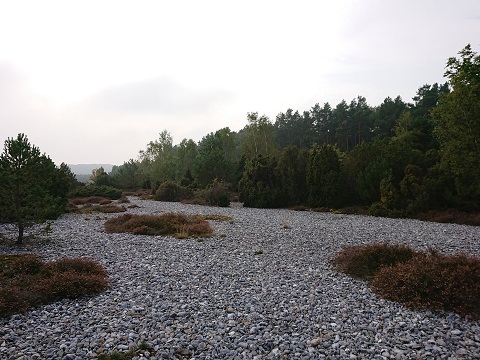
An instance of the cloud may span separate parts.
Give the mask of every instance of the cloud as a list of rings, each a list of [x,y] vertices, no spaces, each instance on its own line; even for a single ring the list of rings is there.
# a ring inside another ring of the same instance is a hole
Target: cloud
[[[200,92],[186,88],[165,77],[163,77],[137,82],[133,82],[109,88],[87,99],[85,106],[95,112],[99,112],[120,113],[134,115],[188,115],[207,112],[214,106],[229,101],[233,96],[231,92],[213,90]]]

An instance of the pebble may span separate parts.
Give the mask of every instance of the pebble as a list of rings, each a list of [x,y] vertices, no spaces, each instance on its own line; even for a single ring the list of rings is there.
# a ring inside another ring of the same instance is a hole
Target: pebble
[[[18,249],[0,242],[0,253],[35,253],[48,260],[64,257],[86,257],[101,262],[109,272],[112,288],[96,296],[71,300],[67,299],[0,320],[0,359],[96,359],[99,354],[128,350],[145,342],[152,348],[139,355],[138,359],[169,359],[183,357],[198,359],[228,358],[233,359],[362,359],[366,358],[407,359],[474,359],[480,354],[480,322],[454,314],[410,310],[399,304],[382,299],[370,291],[366,283],[336,272],[328,261],[344,246],[382,241],[405,244],[423,250],[433,247],[444,253],[463,252],[480,258],[480,233],[476,227],[411,220],[297,211],[282,209],[221,208],[131,199],[131,203],[140,207],[127,210],[133,213],[181,212],[188,214],[218,214],[233,217],[233,222],[210,221],[215,235],[203,241],[167,237],[104,233],[104,220],[117,215],[88,216],[79,214],[66,214],[54,222],[49,242],[33,241]],[[7,225],[0,225],[0,234],[12,237],[13,229]],[[285,231],[283,223],[289,223],[290,229]]]

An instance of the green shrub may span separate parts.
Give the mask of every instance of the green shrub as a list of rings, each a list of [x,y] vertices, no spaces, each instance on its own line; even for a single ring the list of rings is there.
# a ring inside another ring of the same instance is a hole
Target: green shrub
[[[93,185],[87,185],[79,187],[72,192],[69,197],[72,198],[98,196],[114,200],[121,198],[122,194],[121,190],[109,186],[103,185],[99,186]]]
[[[406,246],[402,245],[393,245],[386,243],[376,243],[367,245],[351,246],[347,247],[341,250],[332,261],[337,270],[360,279],[370,279],[383,267],[395,265],[399,263],[404,263],[415,256],[417,252]]]
[[[203,193],[204,198],[207,205],[224,207],[228,207],[230,204],[230,197],[228,191],[228,185],[223,181],[216,179],[213,182]]]
[[[419,254],[407,262],[391,267],[382,267],[373,278],[370,284],[373,290],[380,294],[384,298],[402,303],[411,308],[453,311],[465,315],[480,316],[480,259],[461,255],[450,256],[431,251],[427,254]]]
[[[154,200],[160,201],[177,202],[182,200],[191,196],[191,191],[185,187],[179,185],[172,181],[166,181],[160,185],[156,192],[155,191]]]

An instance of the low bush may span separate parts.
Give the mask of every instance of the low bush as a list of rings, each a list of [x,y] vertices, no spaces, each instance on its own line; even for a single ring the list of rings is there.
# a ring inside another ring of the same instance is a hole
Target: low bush
[[[386,299],[399,302],[411,308],[437,310],[453,311],[463,315],[469,315],[480,318],[480,259],[461,254],[457,255],[443,255],[432,249],[428,253],[418,252],[406,246],[400,245],[390,245],[385,243],[367,245],[351,246],[340,251],[332,261],[337,270],[356,278],[368,280],[370,288]]]
[[[156,192],[155,191],[154,200],[161,201],[174,202],[178,202],[184,199],[191,197],[192,194],[190,190],[185,187],[179,185],[172,181],[166,181],[160,185]]]
[[[45,262],[37,256],[29,254],[0,256],[0,316],[7,316],[25,311],[29,308],[53,302],[63,298],[75,298],[87,295],[93,295],[108,289],[109,283],[106,270],[99,264],[91,260],[80,258],[66,258],[55,261]]]
[[[99,186],[93,185],[85,185],[87,186],[82,186],[75,189],[75,191],[71,193],[69,197],[72,198],[85,197],[98,196],[113,200],[116,200],[122,197],[122,192],[118,189],[109,186],[103,185]]]
[[[198,216],[170,213],[166,213],[161,215],[142,215],[126,214],[107,220],[105,224],[105,231],[112,233],[127,233],[147,235],[154,235],[173,236],[181,238],[190,237],[211,237],[213,230],[207,221]]]
[[[411,260],[405,263],[394,266],[381,268],[371,281],[371,288],[385,298],[402,303],[411,308],[422,309],[453,311],[463,315],[472,315],[480,318],[480,259],[461,255],[450,256],[441,254],[431,250],[429,254],[418,254]]]
[[[419,214],[416,217],[421,220],[434,222],[445,223],[454,223],[459,224],[476,226],[480,226],[480,213],[470,213],[464,212],[454,209],[439,211],[431,211]]]
[[[228,185],[223,181],[215,179],[211,185],[204,191],[203,195],[205,199],[207,205],[213,206],[228,207],[230,204],[230,197],[228,191]]]
[[[337,270],[359,279],[369,280],[375,275],[380,268],[387,266],[392,266],[399,263],[403,263],[413,258],[418,253],[405,245],[394,245],[386,243],[375,243],[366,245],[350,246],[341,250],[332,261]]]

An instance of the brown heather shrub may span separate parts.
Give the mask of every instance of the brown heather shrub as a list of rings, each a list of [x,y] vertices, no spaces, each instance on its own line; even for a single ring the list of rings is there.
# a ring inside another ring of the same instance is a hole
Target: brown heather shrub
[[[116,213],[125,212],[126,210],[127,209],[123,206],[120,206],[112,204],[108,204],[110,205],[106,205],[95,207],[94,210],[103,213]]]
[[[384,298],[402,303],[411,308],[422,309],[453,311],[463,315],[471,315],[477,318],[480,317],[480,259],[461,255],[450,256],[431,251],[427,254],[419,254],[406,263],[398,264],[394,267],[385,267],[380,269],[371,282],[372,289],[380,294]]]
[[[109,283],[105,277],[98,275],[80,273],[75,271],[66,271],[64,272],[54,273],[50,278],[45,278],[37,284],[36,284],[34,288],[37,293],[44,294],[48,294],[48,303],[58,299],[67,298],[73,299],[83,296],[96,294],[104,290],[108,287]]]
[[[85,295],[93,295],[106,289],[109,285],[106,270],[100,265],[91,260],[79,258],[73,259],[66,258],[55,261],[45,263],[37,256],[29,254],[0,256],[0,316],[7,316],[25,311],[29,308],[43,304],[49,303],[65,297],[73,298]]]
[[[233,220],[233,218],[229,216],[222,215],[216,214],[209,214],[205,215],[199,215],[199,217],[205,220],[209,220],[223,222],[232,222]]]
[[[352,246],[347,247],[341,250],[332,261],[337,270],[347,274],[355,278],[367,280],[371,279],[380,268],[391,266],[408,261],[418,253],[405,245],[393,245],[386,243],[376,243],[366,245]]]
[[[121,198],[117,200],[117,203],[130,203],[130,201],[126,196],[122,196]]]
[[[319,207],[315,208],[312,208],[311,211],[316,212],[330,212],[331,210],[330,208],[324,207]]]
[[[182,214],[167,213],[159,215],[140,215],[126,214],[107,220],[105,224],[105,231],[107,232],[140,234],[145,235],[168,235],[185,238],[186,237],[210,237],[213,231],[208,222],[197,216],[189,216]]]
[[[92,260],[83,258],[62,258],[57,260],[46,263],[47,268],[53,273],[74,272],[86,274],[95,275],[105,277],[107,276],[107,272],[104,267],[100,264]]]
[[[415,217],[421,220],[434,222],[445,223],[453,223],[465,225],[480,226],[480,213],[470,213],[464,212],[454,209],[442,211],[432,211],[420,214]]]

